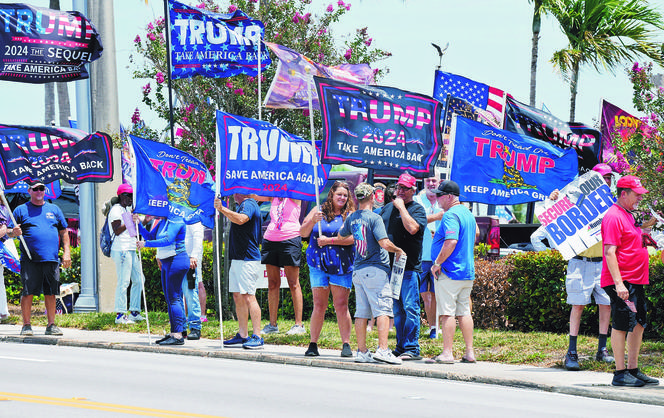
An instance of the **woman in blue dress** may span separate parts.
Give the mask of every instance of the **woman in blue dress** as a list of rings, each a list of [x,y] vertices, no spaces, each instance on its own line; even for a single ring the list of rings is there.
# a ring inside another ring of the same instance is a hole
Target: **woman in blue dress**
[[[156,255],[161,271],[161,282],[168,310],[170,325],[170,333],[155,343],[162,345],[184,345],[183,334],[185,319],[182,297],[182,284],[190,265],[190,259],[185,248],[186,228],[184,222],[177,222],[161,217],[155,217],[148,215],[139,226],[140,233],[146,241],[137,241],[137,246],[139,250],[144,247],[157,247]],[[143,226],[155,218],[155,223],[149,231]]]
[[[352,281],[352,273],[354,258],[353,237],[351,235],[341,240],[337,239],[338,231],[342,226],[346,217],[354,211],[355,207],[348,184],[337,180],[332,186],[320,210],[317,206],[309,213],[303,222],[300,233],[303,238],[310,237],[309,243],[306,253],[307,263],[309,267],[311,285],[313,296],[313,309],[310,326],[311,342],[304,356],[319,356],[317,342],[320,335],[328,302],[329,295],[331,292],[341,338],[343,343],[341,357],[352,357],[352,351],[349,344],[352,327],[352,321],[348,307],[348,302]]]

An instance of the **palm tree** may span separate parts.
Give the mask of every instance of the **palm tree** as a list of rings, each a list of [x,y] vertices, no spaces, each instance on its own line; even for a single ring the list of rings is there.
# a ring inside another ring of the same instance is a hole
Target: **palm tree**
[[[55,121],[55,86],[57,86],[57,94],[59,109],[59,118],[55,125],[60,126],[68,126],[68,120],[71,114],[69,96],[67,83],[60,82],[58,83],[48,83],[44,84],[45,92],[45,125],[50,126],[52,121]],[[49,0],[49,8],[53,10],[60,10],[60,0]]]
[[[570,121],[574,121],[580,67],[584,64],[591,64],[598,72],[602,67],[614,73],[615,67],[628,60],[635,60],[641,57],[646,57],[661,65],[664,64],[661,43],[656,42],[657,30],[664,29],[662,14],[643,0],[550,0],[545,6],[546,12],[556,19],[569,42],[568,46],[554,53],[551,61],[555,68],[559,69],[570,85],[571,96],[570,101]]]
[[[538,48],[539,35],[541,27],[541,14],[546,11],[543,8],[543,3],[548,2],[545,0],[528,0],[534,3],[532,26],[532,31],[533,35],[532,39],[531,60],[530,96],[530,105],[534,107],[536,104],[536,76],[537,70]]]

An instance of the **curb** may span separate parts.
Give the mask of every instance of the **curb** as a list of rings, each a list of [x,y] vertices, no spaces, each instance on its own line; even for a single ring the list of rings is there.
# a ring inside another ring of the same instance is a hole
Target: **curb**
[[[407,376],[497,385],[518,388],[523,388],[583,397],[660,406],[664,406],[664,396],[655,396],[651,393],[639,393],[638,389],[614,387],[608,384],[604,385],[590,384],[586,386],[560,385],[551,385],[510,378],[493,377],[431,369],[420,369],[380,364],[355,363],[352,359],[333,360],[317,358],[295,357],[249,350],[223,350],[215,351],[178,347],[166,347],[126,343],[83,341],[56,337],[36,336],[0,336],[0,342],[49,345],[72,347],[104,349],[192,356],[238,360],[334,369]]]

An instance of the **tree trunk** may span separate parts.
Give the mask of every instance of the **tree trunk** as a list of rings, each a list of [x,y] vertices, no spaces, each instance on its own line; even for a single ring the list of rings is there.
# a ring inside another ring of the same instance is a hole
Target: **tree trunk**
[[[50,126],[51,122],[55,120],[55,96],[54,89],[55,83],[44,83],[44,103],[45,107],[44,124],[46,126]]]
[[[575,119],[575,113],[577,90],[579,74],[579,63],[573,63],[572,77],[570,83],[570,90],[571,94],[570,103],[570,112],[569,121],[574,123]]]
[[[59,126],[69,127],[69,118],[71,115],[69,95],[67,83],[59,82],[61,83],[56,83],[57,87],[58,107],[59,122]]]
[[[537,70],[538,48],[539,35],[541,27],[541,16],[540,11],[541,1],[535,1],[532,28],[533,37],[532,38],[531,63],[530,93],[530,106],[536,107],[536,76]]]

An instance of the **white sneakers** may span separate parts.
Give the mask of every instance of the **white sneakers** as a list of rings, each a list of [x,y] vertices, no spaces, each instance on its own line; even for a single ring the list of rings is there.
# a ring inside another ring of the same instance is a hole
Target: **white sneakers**
[[[378,348],[373,356],[374,360],[390,364],[398,365],[402,364],[402,360],[394,355],[391,350],[387,349],[382,349]]]
[[[361,352],[359,349],[355,358],[354,361],[358,363],[373,363],[377,362],[373,359],[371,352],[368,350],[365,352]]]
[[[116,324],[134,324],[135,322],[129,318],[126,314],[124,314],[116,318],[115,321]]]

